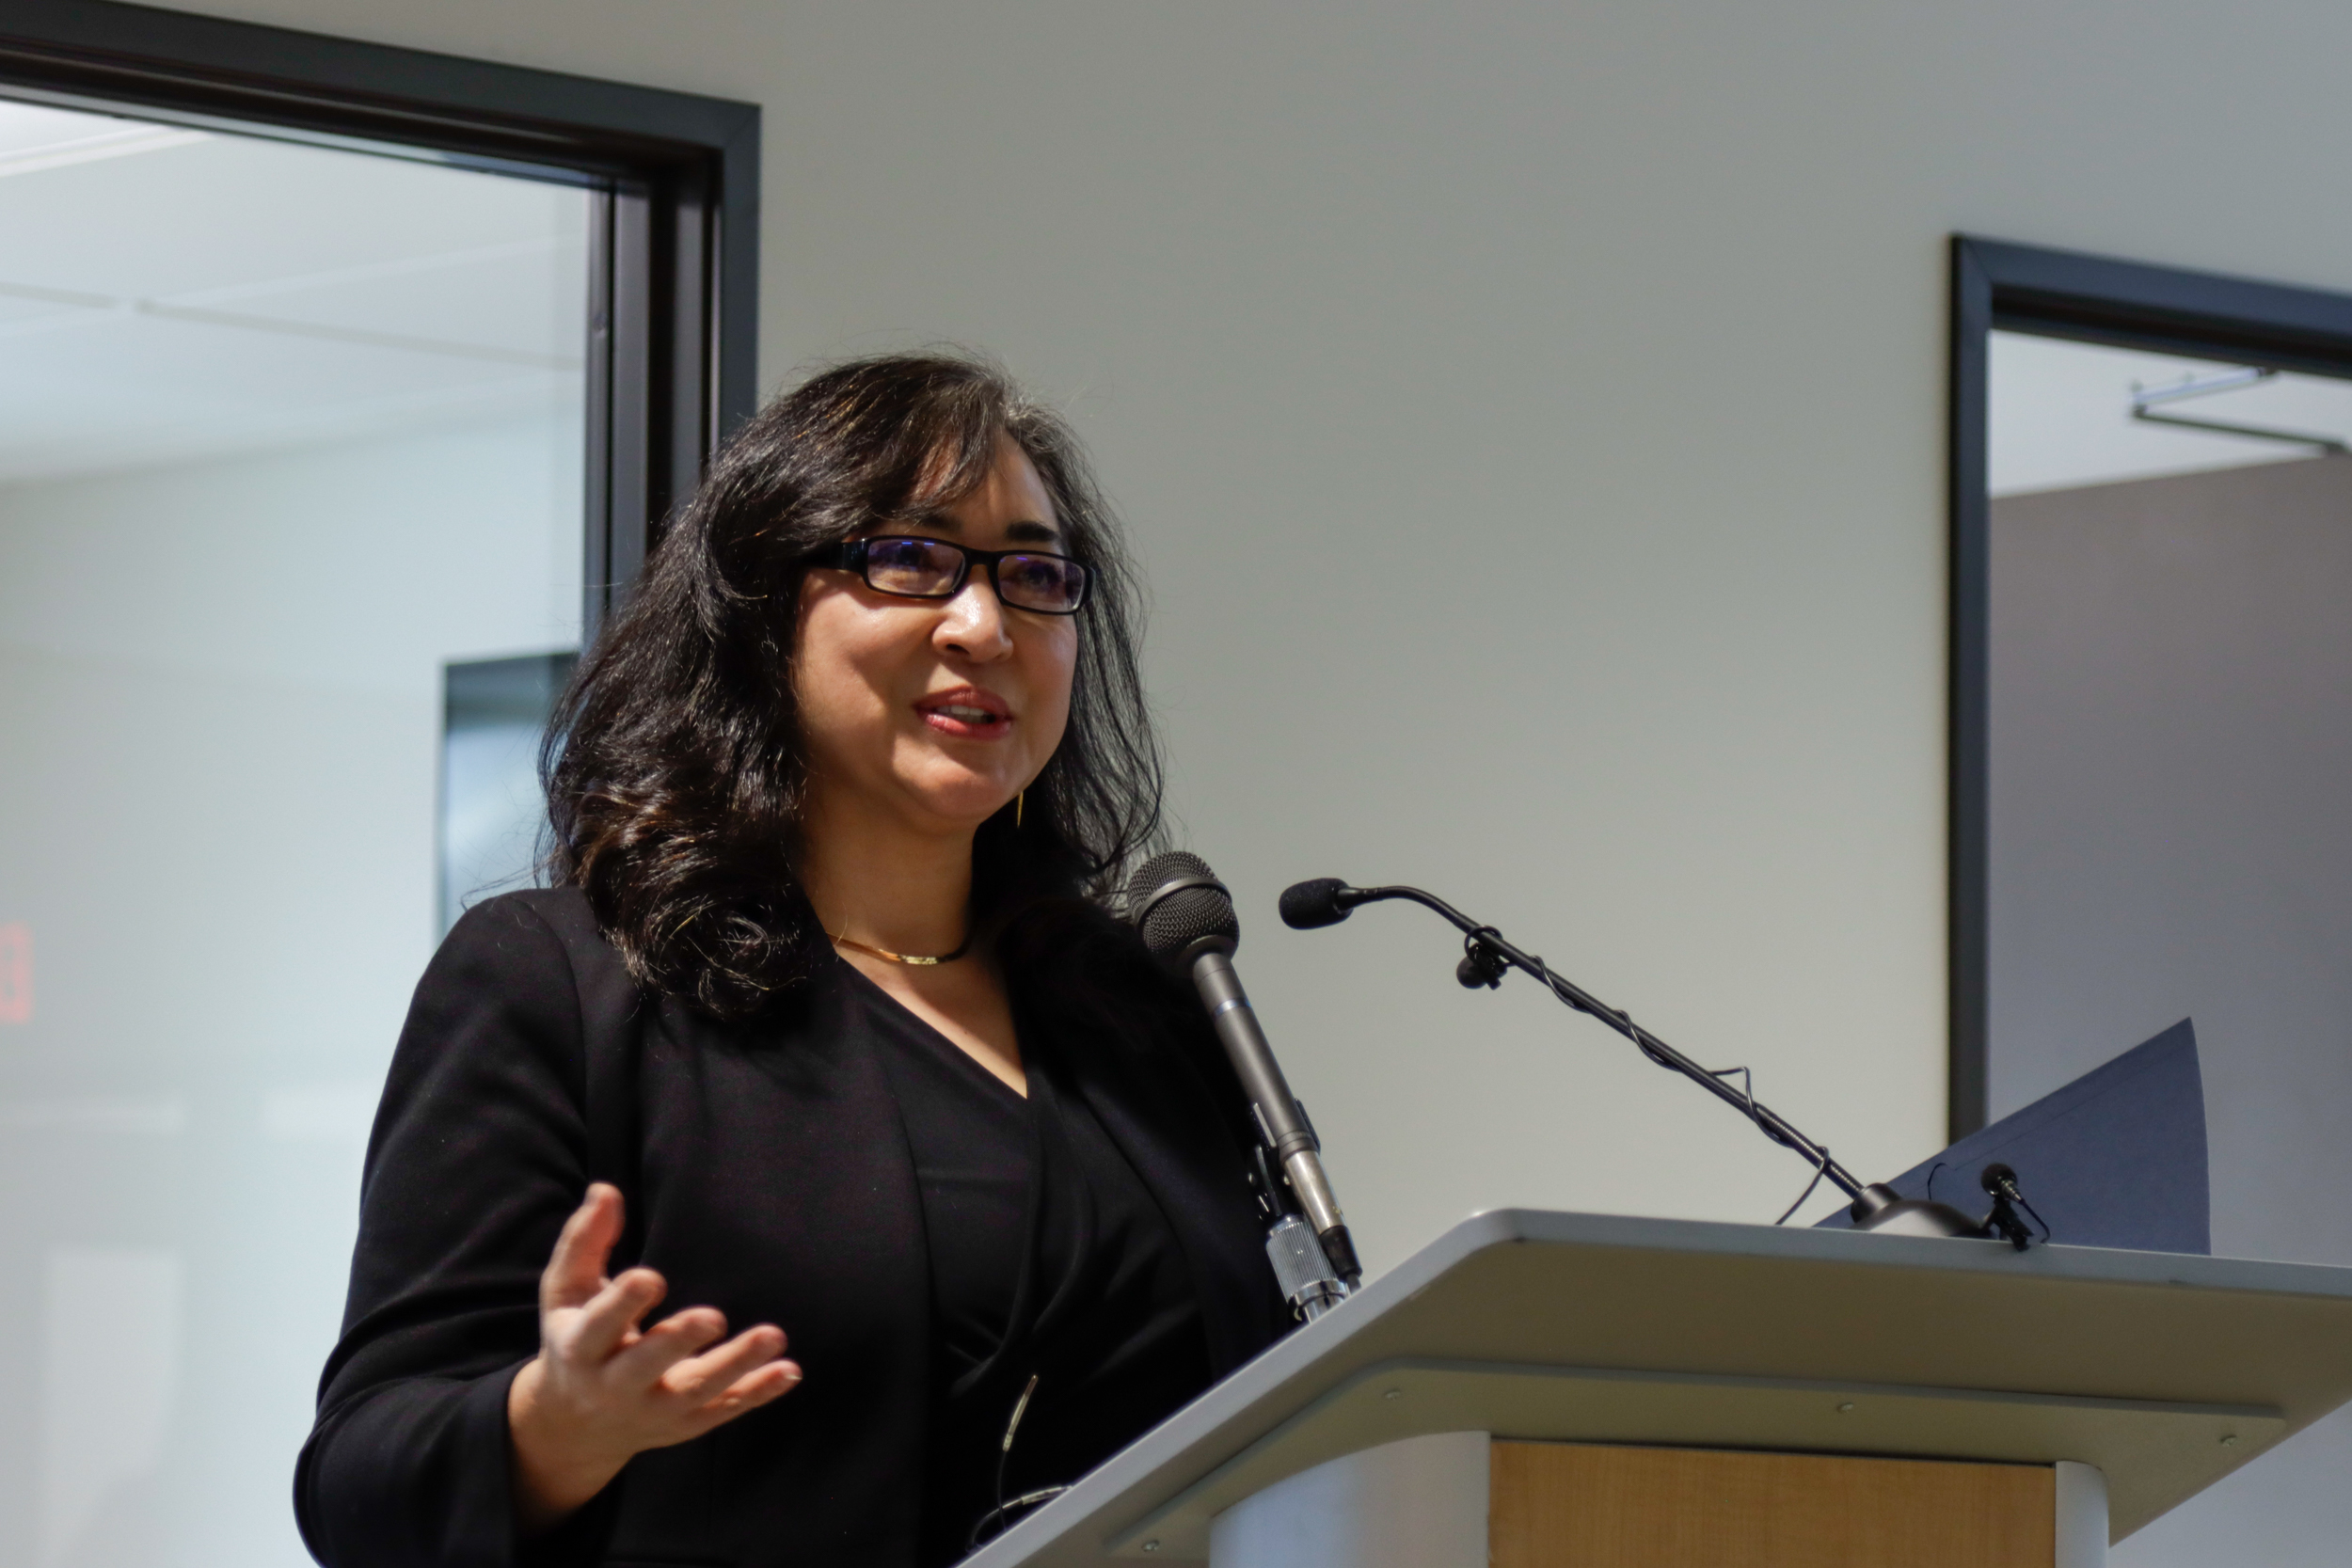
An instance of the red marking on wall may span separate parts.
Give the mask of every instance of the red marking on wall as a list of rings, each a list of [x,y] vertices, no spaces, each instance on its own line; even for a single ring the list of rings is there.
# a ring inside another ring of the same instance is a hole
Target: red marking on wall
[[[34,1002],[32,943],[29,925],[20,922],[0,925],[0,1024],[24,1024],[32,1022]]]

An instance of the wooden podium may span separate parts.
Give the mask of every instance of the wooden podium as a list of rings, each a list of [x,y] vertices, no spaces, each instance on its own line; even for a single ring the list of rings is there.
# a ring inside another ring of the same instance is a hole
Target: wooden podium
[[[2119,1540],[2352,1398],[2352,1270],[2051,1245],[2021,1254],[1999,1243],[1506,1211],[1478,1214],[1207,1392],[969,1560],[970,1568],[1074,1568],[1117,1560],[1281,1568],[2092,1568]]]

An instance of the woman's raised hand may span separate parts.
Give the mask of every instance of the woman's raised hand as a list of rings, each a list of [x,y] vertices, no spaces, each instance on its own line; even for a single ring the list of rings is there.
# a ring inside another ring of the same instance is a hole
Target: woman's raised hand
[[[801,1368],[782,1357],[787,1337],[773,1325],[756,1325],[723,1342],[725,1318],[712,1307],[688,1307],[642,1331],[638,1323],[666,1294],[666,1283],[657,1272],[639,1266],[607,1281],[602,1272],[623,1228],[623,1197],[613,1185],[598,1182],[566,1222],[541,1279],[541,1351],[512,1381],[507,1403],[517,1524],[527,1531],[547,1528],[595,1497],[636,1453],[690,1440],[790,1390],[801,1379]]]

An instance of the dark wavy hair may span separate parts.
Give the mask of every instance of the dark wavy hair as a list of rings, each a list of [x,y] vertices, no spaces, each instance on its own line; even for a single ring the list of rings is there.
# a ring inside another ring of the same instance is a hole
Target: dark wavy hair
[[[1009,807],[982,825],[975,840],[975,920],[999,928],[1024,906],[1106,895],[1126,862],[1157,841],[1164,775],[1136,666],[1141,608],[1120,531],[1072,431],[990,362],[959,352],[859,359],[824,371],[770,404],[723,445],[698,491],[668,525],[628,600],[586,656],[557,708],[540,761],[551,816],[550,880],[581,888],[638,982],[724,1020],[751,1016],[793,988],[828,946],[792,871],[807,778],[789,668],[801,576],[812,552],[879,526],[914,526],[971,493],[993,468],[1004,436],[1028,456],[1053,502],[1067,551],[1090,568],[1095,585],[1077,621],[1078,642],[1068,729],[1019,814]]]

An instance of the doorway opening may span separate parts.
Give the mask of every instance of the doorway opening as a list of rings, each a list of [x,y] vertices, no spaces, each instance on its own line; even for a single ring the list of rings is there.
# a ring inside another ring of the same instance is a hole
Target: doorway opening
[[[2185,1018],[2194,1024],[2203,1081],[2215,1254],[2352,1264],[2352,1223],[2338,1197],[2352,1175],[2352,297],[1965,238],[1956,243],[1953,436],[1952,1111],[1955,1135],[2022,1106]],[[2352,1526],[2352,1507],[2326,1479],[2352,1461],[2352,1423],[2333,1418],[2115,1549],[2119,1568],[2215,1560],[2322,1560]]]
[[[367,1129],[409,990],[457,909],[530,875],[536,787],[511,753],[643,560],[649,538],[724,427],[749,411],[755,108],[105,4],[64,2],[0,22],[0,1239],[26,1278],[0,1319],[0,1560],[55,1568],[199,1560],[304,1564],[285,1490],[341,1309]]]

